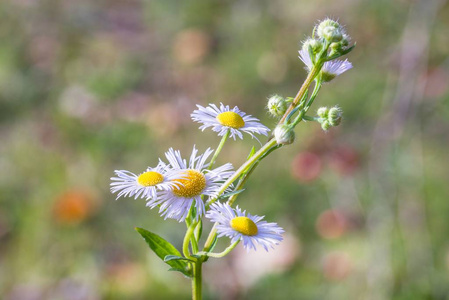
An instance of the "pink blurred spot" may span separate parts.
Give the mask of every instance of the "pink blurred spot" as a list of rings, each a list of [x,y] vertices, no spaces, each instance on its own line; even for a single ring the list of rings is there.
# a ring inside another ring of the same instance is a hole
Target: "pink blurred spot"
[[[438,98],[443,96],[448,92],[449,73],[445,69],[441,68],[436,68],[429,71],[422,79],[426,81],[425,92],[425,96],[432,98]]]
[[[324,257],[323,264],[323,270],[324,276],[328,279],[332,281],[340,281],[344,279],[351,273],[352,269],[352,263],[350,258],[347,253],[343,252],[336,251],[328,254]]]
[[[334,210],[328,210],[321,213],[317,220],[316,225],[316,229],[321,236],[326,239],[336,239],[342,236],[347,230],[348,226],[348,222],[345,216],[341,212]]]
[[[316,179],[320,174],[322,169],[322,165],[321,158],[317,154],[310,152],[302,152],[297,155],[292,162],[292,166],[291,170],[292,176],[301,182],[310,182]]]

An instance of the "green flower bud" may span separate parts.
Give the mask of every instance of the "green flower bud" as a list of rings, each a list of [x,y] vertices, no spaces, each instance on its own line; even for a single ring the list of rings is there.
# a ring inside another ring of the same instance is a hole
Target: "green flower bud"
[[[341,43],[340,41],[342,47],[345,48],[348,46],[351,39],[350,36],[344,33],[343,32],[343,37],[341,41]]]
[[[328,115],[328,113],[329,109],[326,107],[321,107],[317,110],[317,114],[320,118],[327,119]]]
[[[339,28],[329,27],[325,27],[323,31],[323,36],[327,41],[332,42],[339,42],[342,40],[343,36],[341,31]]]
[[[323,43],[321,41],[311,38],[309,38],[304,42],[302,47],[303,51],[307,52],[308,54],[309,49],[308,51],[309,47],[315,55],[316,54],[321,51],[323,47]]]
[[[287,109],[287,104],[285,100],[285,99],[278,95],[274,95],[270,97],[268,101],[267,108],[270,114],[274,117],[279,117],[283,116]]]
[[[342,40],[343,39],[343,35],[344,33],[342,28],[339,23],[330,19],[325,19],[319,24],[317,28],[317,32],[318,36],[325,39],[329,42],[338,42]]]
[[[285,145],[293,143],[295,139],[295,134],[294,130],[290,126],[285,124],[281,124],[276,127],[273,132],[274,136],[278,145],[279,144]]]
[[[340,107],[336,106],[334,107],[333,107],[329,110],[328,117],[329,124],[332,126],[337,126],[341,123],[342,117],[343,112]]]
[[[323,120],[321,123],[320,121],[322,129],[325,131],[329,130],[330,126],[331,127],[330,123],[326,120]]]

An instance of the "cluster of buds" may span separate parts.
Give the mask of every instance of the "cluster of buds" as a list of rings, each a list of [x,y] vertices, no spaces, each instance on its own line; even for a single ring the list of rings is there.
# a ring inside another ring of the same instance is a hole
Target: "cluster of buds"
[[[336,106],[335,106],[331,108],[323,107],[319,108],[317,112],[318,117],[316,120],[320,123],[323,130],[327,131],[330,127],[334,127],[339,125],[341,123],[342,117],[343,112],[340,107]]]
[[[352,64],[346,60],[345,61],[335,60],[337,58],[350,52],[354,46],[349,47],[350,37],[339,23],[331,19],[325,19],[316,26],[312,37],[305,40],[303,44],[302,48],[299,52],[300,58],[306,65],[309,71],[315,66],[320,66],[321,70],[320,74],[323,82],[328,82],[344,72],[352,68]]]

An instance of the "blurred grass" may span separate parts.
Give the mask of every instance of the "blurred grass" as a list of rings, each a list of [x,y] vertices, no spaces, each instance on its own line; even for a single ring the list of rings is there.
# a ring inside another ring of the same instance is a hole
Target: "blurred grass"
[[[297,56],[300,41],[308,35],[316,21],[327,16],[339,18],[358,45],[348,58],[356,67],[322,88],[317,105],[340,105],[346,114],[343,124],[325,135],[313,122],[301,124],[295,144],[273,154],[263,162],[239,200],[239,205],[255,214],[264,215],[287,229],[289,240],[270,256],[239,251],[223,261],[211,260],[206,271],[206,299],[445,299],[449,293],[449,216],[447,157],[449,125],[448,7],[445,1],[355,1],[182,1],[59,1],[8,0],[0,2],[0,294],[6,299],[176,299],[189,297],[189,282],[180,275],[166,271],[167,267],[150,253],[133,228],[137,226],[152,230],[179,246],[184,227],[174,221],[162,222],[156,211],[145,209],[143,201],[117,200],[109,191],[109,179],[116,168],[139,172],[157,161],[170,146],[187,154],[195,143],[201,151],[220,142],[213,132],[200,132],[188,116],[196,104],[221,103],[236,105],[271,126],[276,123],[263,111],[266,99],[270,94],[294,95],[306,74]],[[241,164],[255,139],[228,143],[219,161]]]

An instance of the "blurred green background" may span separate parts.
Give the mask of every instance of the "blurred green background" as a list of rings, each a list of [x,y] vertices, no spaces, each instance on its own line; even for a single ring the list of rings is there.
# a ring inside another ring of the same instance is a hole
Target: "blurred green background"
[[[211,131],[200,132],[189,116],[197,104],[225,102],[261,119],[269,128],[275,124],[264,109],[268,95],[294,96],[307,75],[296,51],[318,20],[328,16],[340,19],[358,46],[348,57],[355,67],[323,87],[314,106],[339,104],[345,112],[343,124],[324,134],[317,123],[301,123],[295,144],[278,151],[266,159],[256,171],[238,202],[240,206],[279,224],[286,229],[286,240],[273,251],[244,252],[240,246],[226,259],[208,261],[205,272],[205,299],[449,299],[449,58],[449,7],[445,0],[233,1],[41,0],[1,0],[0,5],[0,291],[0,299],[17,300],[62,299],[189,299],[190,282],[177,273],[165,271],[169,268],[150,252],[133,227],[139,226],[160,234],[179,248],[185,227],[173,220],[163,222],[157,211],[147,209],[143,200],[121,199],[116,202],[108,187],[115,168],[137,172],[154,165],[170,146],[188,156],[194,143],[201,151],[217,145],[220,139]],[[230,141],[218,161],[240,165],[256,140]]]

